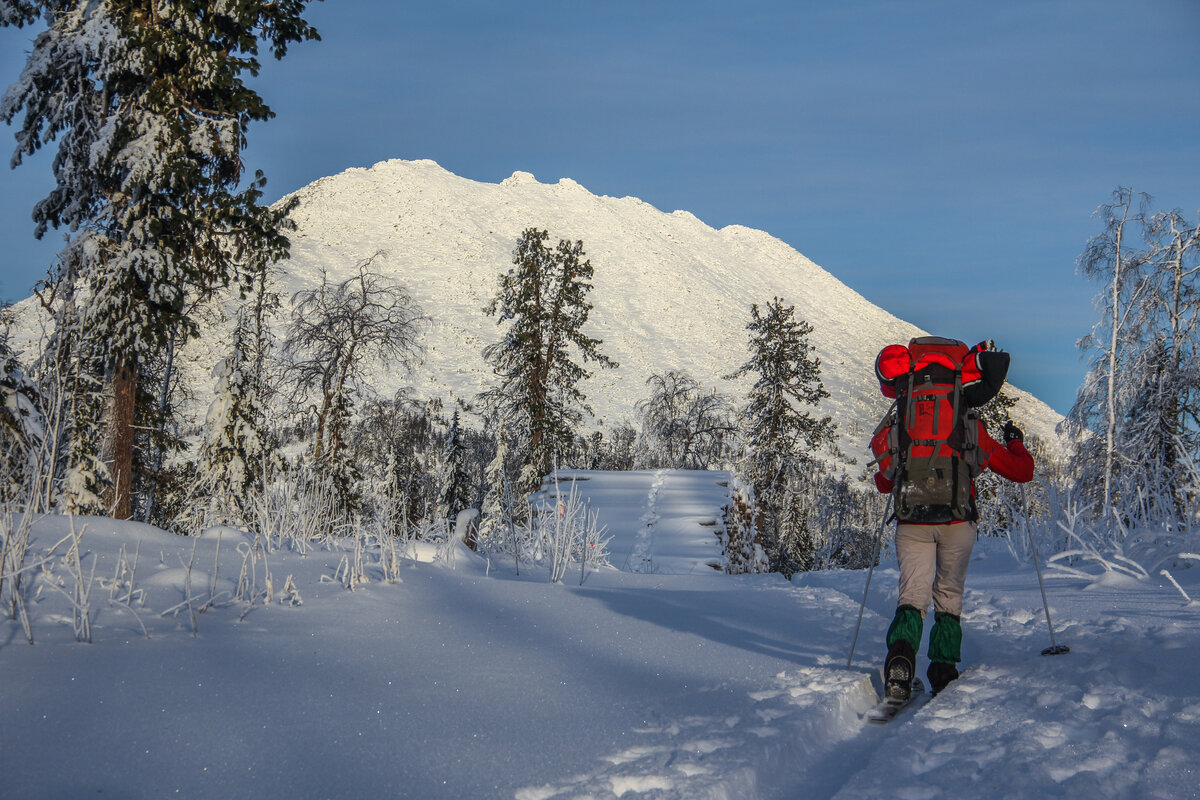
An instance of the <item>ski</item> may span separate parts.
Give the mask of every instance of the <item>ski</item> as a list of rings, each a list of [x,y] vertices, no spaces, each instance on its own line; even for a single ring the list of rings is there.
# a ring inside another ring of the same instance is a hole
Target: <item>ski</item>
[[[889,700],[880,701],[874,708],[867,712],[866,719],[870,724],[883,725],[889,723],[906,710],[922,704],[930,697],[920,679],[913,679],[911,692],[907,700],[900,702]]]

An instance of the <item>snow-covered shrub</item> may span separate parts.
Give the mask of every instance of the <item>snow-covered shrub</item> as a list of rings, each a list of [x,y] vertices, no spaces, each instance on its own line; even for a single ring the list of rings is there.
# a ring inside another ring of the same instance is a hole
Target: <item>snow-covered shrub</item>
[[[552,582],[561,582],[572,564],[578,563],[580,567],[580,583],[585,579],[588,566],[598,568],[608,564],[606,545],[611,537],[605,536],[606,528],[598,525],[597,516],[583,501],[572,480],[565,495],[556,473],[547,493],[540,499],[530,521],[536,536],[537,549],[549,570],[549,577]]]
[[[474,551],[478,535],[478,526],[480,513],[478,509],[466,508],[457,513],[455,517],[455,529],[454,534],[456,541],[460,542]]]
[[[375,485],[366,499],[366,504],[371,512],[363,521],[362,528],[382,542],[388,540],[400,546],[403,552],[408,552],[408,546],[415,540],[417,532],[415,526],[411,525],[407,514],[408,504],[408,497],[391,490],[389,486]]]
[[[347,529],[347,523],[342,513],[335,487],[321,476],[304,469],[293,469],[279,473],[267,482],[265,492],[254,498],[250,511],[252,528],[263,536],[268,548],[275,549],[286,547],[305,554],[313,543],[341,536]]]
[[[131,562],[126,546],[122,545],[113,576],[106,584],[109,591],[109,606],[118,609],[123,610],[132,615],[137,622],[145,637],[149,639],[149,633],[140,616],[134,608],[135,603],[139,605],[144,601],[144,592],[136,587],[137,571],[141,548],[140,541],[135,549]],[[101,586],[105,587],[106,581],[101,580]]]
[[[35,600],[45,588],[66,598],[71,608],[71,618],[76,640],[85,643],[91,643],[91,625],[92,619],[91,592],[96,580],[97,555],[93,553],[90,565],[86,563],[81,550],[81,542],[88,525],[77,526],[76,518],[71,517],[69,533],[43,553],[33,564],[22,567],[26,571],[36,568],[38,589],[34,596]],[[25,599],[19,590],[15,596],[20,605],[22,619],[29,642],[33,644],[33,637],[24,608]],[[70,583],[59,573],[54,572],[60,566],[70,579]],[[65,547],[65,551],[59,556],[59,549]]]
[[[524,522],[518,523],[509,518],[506,524],[495,527],[489,535],[479,540],[479,551],[489,557],[512,558],[518,574],[522,563],[535,565],[547,569],[551,582],[561,582],[574,564],[579,564],[581,584],[586,577],[588,569],[597,569],[609,565],[607,545],[611,537],[606,534],[606,528],[598,523],[598,515],[587,506],[572,481],[560,481],[555,472],[528,502]]]
[[[29,642],[33,644],[33,637],[26,605],[28,583],[25,576],[30,567],[27,563],[30,540],[30,530],[35,517],[30,504],[26,504],[23,510],[19,513],[9,506],[0,505],[0,603],[11,619],[19,620]]]
[[[1045,481],[1042,485],[1047,512],[1036,517],[1015,515],[1007,534],[1010,552],[1019,560],[1046,558],[1052,574],[1094,579],[1105,574],[1117,574],[1142,580],[1165,568],[1186,568],[1195,563],[1188,555],[1200,549],[1200,529],[1195,520],[1156,520],[1153,514],[1142,515],[1141,510],[1116,513],[1108,523],[1097,513],[1093,504],[1085,503],[1071,489],[1061,489]],[[1155,507],[1154,501],[1147,501],[1140,509]],[[1032,551],[1031,539],[1039,552]]]
[[[350,552],[343,556],[335,570],[333,580],[352,591],[360,585],[371,583],[367,576],[364,543],[364,537],[360,535],[350,537]]]

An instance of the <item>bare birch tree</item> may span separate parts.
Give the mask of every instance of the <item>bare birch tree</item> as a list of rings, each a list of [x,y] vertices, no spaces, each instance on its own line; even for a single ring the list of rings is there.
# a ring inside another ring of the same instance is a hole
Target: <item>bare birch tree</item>
[[[421,355],[420,333],[426,320],[417,305],[402,287],[388,282],[375,266],[384,254],[377,253],[357,265],[357,274],[334,285],[324,273],[319,287],[294,294],[292,302],[292,324],[283,346],[286,362],[285,370],[294,384],[293,404],[306,407],[315,418],[316,430],[311,453],[314,467],[333,480],[345,505],[354,506],[352,485],[355,468],[345,457],[355,399],[369,390],[365,381],[369,366],[412,368]]]
[[[1137,327],[1132,317],[1144,308],[1140,301],[1150,285],[1143,272],[1147,261],[1146,254],[1136,248],[1137,227],[1144,227],[1147,221],[1146,212],[1150,197],[1120,186],[1113,194],[1112,202],[1101,206],[1097,211],[1104,223],[1104,230],[1090,240],[1078,263],[1080,273],[1088,278],[1106,280],[1106,289],[1095,298],[1102,315],[1092,332],[1077,343],[1082,351],[1094,353],[1093,365],[1069,415],[1070,422],[1078,434],[1094,428],[1093,419],[1102,418],[1099,442],[1092,443],[1091,437],[1081,437],[1080,446],[1088,451],[1083,457],[1085,463],[1094,462],[1096,445],[1102,448],[1103,470],[1100,476],[1102,517],[1107,519],[1111,517],[1113,498],[1113,480],[1117,470],[1117,440],[1119,412],[1117,396],[1118,378],[1132,332]]]

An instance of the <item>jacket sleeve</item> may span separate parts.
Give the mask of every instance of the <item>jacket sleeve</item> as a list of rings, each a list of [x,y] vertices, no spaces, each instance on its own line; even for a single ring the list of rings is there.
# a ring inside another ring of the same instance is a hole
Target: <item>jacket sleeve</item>
[[[894,482],[886,478],[882,473],[877,471],[874,476],[874,480],[876,484],[877,488],[880,493],[887,494],[891,493],[894,487]]]
[[[1001,476],[1017,483],[1023,483],[1032,480],[1035,466],[1032,457],[1020,440],[1014,440],[1005,447],[990,437],[981,421],[980,423],[979,444],[987,456],[987,468]]]

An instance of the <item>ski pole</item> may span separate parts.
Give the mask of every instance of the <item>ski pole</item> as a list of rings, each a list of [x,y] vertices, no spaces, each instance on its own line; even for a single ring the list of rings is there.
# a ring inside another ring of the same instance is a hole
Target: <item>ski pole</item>
[[[1043,577],[1040,567],[1040,558],[1031,528],[1025,525],[1029,539],[1034,563],[1038,579],[1051,642],[1051,646],[1042,650],[1041,655],[1055,655],[1068,653],[1070,648],[1065,645],[1058,645],[1055,641],[1055,637],[1050,615]]]
[[[878,530],[875,546],[861,603],[856,626],[847,663],[847,669],[851,668],[852,661],[860,631],[873,571],[880,554],[884,528],[886,527],[890,515],[893,497],[889,495],[887,506]]]

